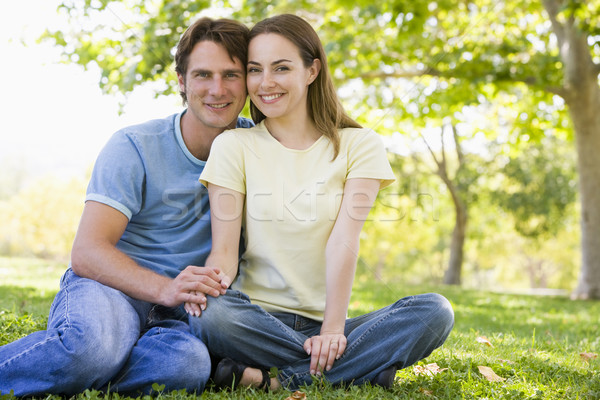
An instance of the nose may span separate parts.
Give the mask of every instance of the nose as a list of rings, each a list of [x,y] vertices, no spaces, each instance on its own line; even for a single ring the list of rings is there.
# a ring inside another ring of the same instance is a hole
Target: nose
[[[220,97],[225,95],[226,94],[226,90],[224,82],[222,78],[217,76],[213,80],[210,86],[210,90],[209,91],[210,95],[217,97]]]
[[[261,84],[261,88],[265,89],[267,88],[271,88],[275,86],[275,82],[272,75],[270,71],[265,71],[262,76]]]

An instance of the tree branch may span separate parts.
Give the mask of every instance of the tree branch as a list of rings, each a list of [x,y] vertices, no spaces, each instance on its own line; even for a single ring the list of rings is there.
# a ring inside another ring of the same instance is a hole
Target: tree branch
[[[559,0],[543,0],[543,4],[545,9],[549,16],[549,18],[553,27],[553,30],[557,38],[559,49],[562,49],[566,39],[565,36],[565,27],[558,21],[557,16],[560,10],[561,5]]]
[[[421,71],[400,71],[391,73],[377,72],[371,72],[359,75],[358,77],[367,80],[375,79],[398,78],[412,78],[426,76],[442,76],[441,72],[433,68],[429,68]]]
[[[456,124],[451,124],[452,134],[453,132],[453,137],[459,165],[459,168],[464,165],[464,154],[462,150],[462,148],[459,142],[458,130],[457,129],[455,125]]]

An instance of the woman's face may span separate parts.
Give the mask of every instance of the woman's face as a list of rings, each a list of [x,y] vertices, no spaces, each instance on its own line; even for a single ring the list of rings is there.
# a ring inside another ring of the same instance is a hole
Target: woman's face
[[[309,68],[305,67],[300,55],[299,49],[290,41],[281,35],[273,33],[259,34],[249,42],[249,48],[247,74],[247,86],[249,95],[252,101],[265,116],[271,119],[307,115],[307,99],[308,87],[314,80],[318,74],[320,65],[317,59]]]

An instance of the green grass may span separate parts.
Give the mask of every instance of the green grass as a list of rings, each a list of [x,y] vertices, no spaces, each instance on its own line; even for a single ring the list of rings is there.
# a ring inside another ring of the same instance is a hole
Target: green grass
[[[455,311],[456,325],[446,343],[418,365],[434,363],[447,370],[432,376],[420,375],[411,367],[398,372],[395,387],[391,390],[367,387],[333,388],[324,383],[316,383],[303,389],[308,400],[327,399],[600,399],[600,358],[585,361],[579,353],[600,353],[600,302],[571,301],[565,298],[492,293],[448,287],[419,287],[390,283],[378,283],[360,278],[356,283],[351,304],[351,315],[357,315],[388,304],[405,295],[434,291],[445,295],[451,302]],[[0,259],[0,345],[44,327],[47,312],[58,285],[58,280],[65,266],[34,260]],[[164,399],[284,399],[290,394],[282,392],[266,394],[250,389],[239,389],[234,392],[216,392],[210,388],[198,397],[182,392],[158,393],[157,397]],[[479,371],[478,366],[488,366],[504,380],[500,382],[489,382]],[[98,392],[88,391],[77,396],[76,399],[93,399],[103,397]],[[478,342],[477,337],[487,336],[492,346]],[[113,394],[109,396],[116,399],[121,397]],[[50,395],[47,399],[58,398]]]

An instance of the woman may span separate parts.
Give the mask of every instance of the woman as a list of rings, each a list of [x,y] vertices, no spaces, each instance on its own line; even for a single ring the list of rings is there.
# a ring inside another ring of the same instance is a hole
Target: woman
[[[453,314],[448,301],[437,294],[407,297],[383,309],[356,318],[346,319],[359,248],[359,234],[379,189],[390,184],[394,177],[380,139],[373,131],[363,128],[345,114],[336,95],[327,67],[326,57],[318,36],[309,24],[295,15],[281,15],[258,22],[250,33],[247,81],[252,117],[257,124],[254,128],[224,132],[214,141],[209,158],[200,179],[209,189],[214,246],[206,265],[218,266],[228,275],[224,282],[232,281],[238,273],[238,245],[242,224],[245,231],[245,252],[239,265],[239,275],[225,295],[209,299],[206,310],[200,312],[187,303],[187,311],[200,317],[190,316],[191,327],[215,356],[223,359],[217,367],[214,380],[220,386],[257,386],[295,390],[321,374],[334,384],[368,382],[390,387],[397,368],[403,368],[425,357],[444,342],[453,325]],[[269,377],[265,368],[278,367],[277,377]]]

